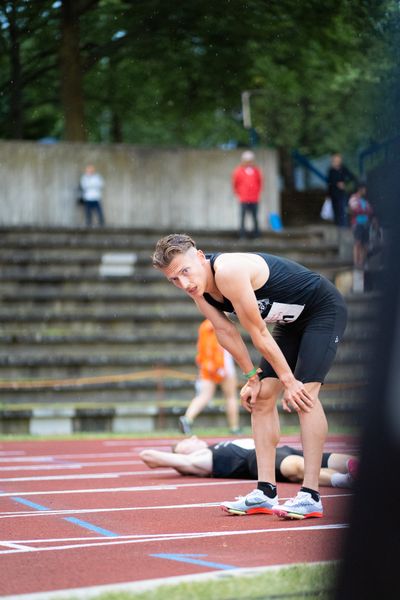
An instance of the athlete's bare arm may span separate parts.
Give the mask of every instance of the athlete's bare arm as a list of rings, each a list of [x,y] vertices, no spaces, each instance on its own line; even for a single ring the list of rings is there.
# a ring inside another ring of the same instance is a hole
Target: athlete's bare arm
[[[174,469],[181,474],[186,475],[193,475],[203,477],[210,476],[212,471],[212,454],[210,449],[206,448],[190,454],[176,454],[172,452],[167,452],[149,449],[143,450],[139,455],[145,464],[151,468],[169,467]]]
[[[246,346],[235,324],[226,317],[226,315],[211,305],[202,297],[194,300],[201,313],[212,322],[218,341],[222,347],[226,349],[231,354],[235,361],[243,372],[249,372],[253,367],[253,362]]]

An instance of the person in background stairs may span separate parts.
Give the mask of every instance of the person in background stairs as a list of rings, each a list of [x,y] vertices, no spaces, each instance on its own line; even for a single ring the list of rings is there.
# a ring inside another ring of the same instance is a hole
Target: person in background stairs
[[[190,434],[194,420],[211,401],[219,384],[221,387],[225,398],[226,416],[231,433],[239,433],[239,406],[237,390],[238,383],[233,358],[218,342],[213,325],[209,320],[205,319],[199,327],[198,332],[197,352],[196,361],[199,371],[196,387],[197,393],[190,403],[184,415],[179,418],[179,425],[183,433]]]
[[[200,312],[213,323],[219,343],[232,355],[247,380],[240,393],[242,406],[250,413],[257,457],[259,479],[256,489],[243,498],[229,503],[233,510],[265,508],[283,518],[323,517],[318,478],[324,445],[328,429],[325,412],[319,398],[320,389],[332,364],[347,323],[347,309],[344,299],[335,286],[326,278],[293,261],[266,253],[241,252],[205,254],[187,234],[173,233],[158,240],[153,255],[153,266],[162,272],[169,281],[192,298]],[[275,477],[275,455],[280,436],[280,424],[276,403],[281,394],[284,411],[298,413],[304,457],[304,479],[300,490],[295,498],[279,505]],[[261,355],[260,367],[255,366],[240,331],[239,325],[248,333],[254,346]],[[273,326],[272,332],[267,328]]]
[[[85,218],[86,226],[91,227],[92,223],[93,214],[97,214],[98,224],[104,227],[105,221],[102,206],[102,196],[104,185],[103,177],[96,171],[94,165],[90,164],[86,166],[84,174],[80,177],[80,187],[85,213]]]
[[[350,182],[357,183],[356,177],[354,175],[343,163],[342,155],[338,153],[334,153],[331,158],[331,164],[327,174],[327,178],[328,188],[327,192],[329,197],[331,198],[335,225],[339,227],[348,227],[347,210],[347,201],[348,195],[346,189],[346,185]]]
[[[253,238],[259,237],[258,211],[260,196],[263,184],[263,179],[261,171],[255,163],[255,156],[252,151],[248,150],[242,153],[241,162],[234,170],[232,174],[232,188],[239,201],[240,207],[240,222],[239,237],[242,238],[248,237]],[[245,226],[246,214],[251,215],[253,223],[253,228],[251,232],[247,232]]]
[[[356,192],[350,196],[348,204],[348,209],[350,216],[350,220],[353,236],[353,263],[355,268],[360,269],[364,269],[367,258],[369,245],[371,224],[374,211],[366,196],[366,185],[360,184]]]

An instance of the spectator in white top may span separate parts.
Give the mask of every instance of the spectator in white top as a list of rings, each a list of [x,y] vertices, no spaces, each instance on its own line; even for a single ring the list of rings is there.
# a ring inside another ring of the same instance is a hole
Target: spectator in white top
[[[85,211],[85,220],[88,227],[92,226],[92,219],[93,213],[97,213],[98,225],[103,226],[105,222],[102,206],[102,192],[104,185],[104,181],[101,175],[97,173],[95,167],[91,164],[86,166],[84,174],[80,177],[80,185]]]

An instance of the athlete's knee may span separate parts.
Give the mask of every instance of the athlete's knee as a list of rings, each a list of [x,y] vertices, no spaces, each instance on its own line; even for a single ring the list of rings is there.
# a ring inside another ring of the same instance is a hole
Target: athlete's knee
[[[303,457],[296,455],[290,455],[284,458],[280,466],[280,470],[282,475],[286,478],[292,482],[298,482],[303,480],[304,474],[304,461]]]
[[[276,406],[277,400],[281,391],[282,387],[279,380],[272,379],[264,379],[261,383],[260,391],[257,397],[255,407],[262,412],[266,412],[270,411],[275,410]]]
[[[258,397],[254,405],[252,405],[252,417],[265,416],[269,416],[273,417],[277,411],[277,404],[275,398],[266,398]]]

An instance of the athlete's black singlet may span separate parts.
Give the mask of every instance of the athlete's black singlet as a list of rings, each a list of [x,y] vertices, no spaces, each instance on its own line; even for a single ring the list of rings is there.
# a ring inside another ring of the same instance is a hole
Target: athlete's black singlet
[[[344,332],[347,319],[347,309],[343,298],[335,286],[324,277],[291,260],[265,253],[253,253],[263,258],[269,268],[270,274],[265,284],[254,292],[262,319],[268,324],[273,324],[272,335],[285,357],[296,379],[304,383],[317,382],[323,383],[336,355],[337,346]],[[217,301],[209,293],[204,293],[204,299],[218,310],[236,316],[232,303],[226,298],[221,302]],[[260,366],[261,370],[260,379],[269,377],[277,378],[277,374],[265,358],[261,357]],[[205,255],[210,261],[211,268],[214,274],[214,262],[220,254]]]
[[[254,444],[253,440],[244,439],[242,440],[238,439],[233,441],[225,441],[209,446],[213,457],[212,476],[220,478],[257,479],[257,466],[255,456]]]
[[[290,323],[294,321],[302,314],[305,309],[310,307],[320,284],[321,276],[297,263],[288,259],[265,253],[254,253],[263,258],[268,266],[270,273],[269,278],[263,286],[254,291],[262,318],[269,323]],[[204,296],[207,302],[221,311],[230,313],[235,317],[235,312],[231,302],[226,297],[222,303],[218,301],[206,292]],[[214,262],[221,253],[205,255],[209,261],[214,274]]]

